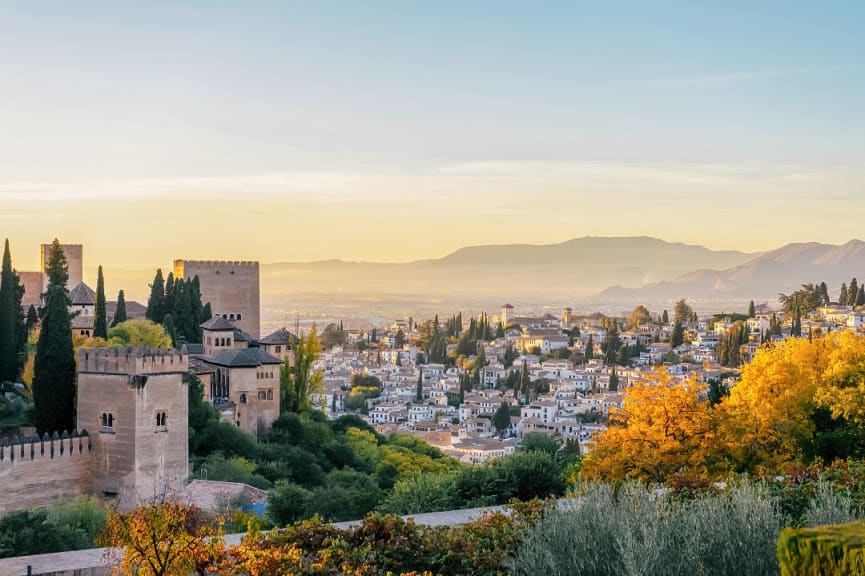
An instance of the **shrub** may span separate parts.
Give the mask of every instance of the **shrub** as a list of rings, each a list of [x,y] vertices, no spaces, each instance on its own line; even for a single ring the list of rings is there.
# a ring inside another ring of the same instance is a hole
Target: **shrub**
[[[450,510],[458,507],[454,494],[455,476],[446,474],[425,474],[421,473],[398,481],[387,495],[379,507],[379,511],[386,513],[402,515],[415,514]]]
[[[796,576],[800,575],[819,576],[853,576],[865,573],[865,522],[854,522],[845,524],[797,529],[787,528],[782,531],[777,546],[777,556],[782,576]]]
[[[774,501],[762,487],[744,484],[722,494],[705,494],[690,500],[673,499],[637,484],[628,483],[622,486],[617,494],[609,485],[589,485],[579,499],[569,501],[567,508],[550,512],[534,528],[529,530],[511,566],[516,575],[542,574],[549,576],[577,574],[599,576],[652,574],[660,576],[685,574],[754,576],[778,573],[773,548],[783,517]]]
[[[267,514],[270,521],[277,526],[284,526],[297,521],[305,517],[306,512],[311,493],[295,483],[280,479],[276,484],[274,488],[270,493],[268,500]]]

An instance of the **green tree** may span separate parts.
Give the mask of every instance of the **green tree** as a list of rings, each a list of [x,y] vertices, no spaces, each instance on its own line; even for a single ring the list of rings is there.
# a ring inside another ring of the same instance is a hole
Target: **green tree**
[[[286,526],[306,517],[306,512],[312,493],[295,483],[287,480],[279,480],[269,495],[267,513],[270,520],[275,526]]]
[[[114,317],[111,326],[112,327],[124,322],[127,320],[127,314],[125,298],[125,294],[123,290],[119,290],[118,294]]]
[[[665,308],[662,315],[661,322],[665,325],[669,324],[669,315],[667,310]]]
[[[610,374],[609,379],[608,389],[613,392],[618,391],[618,386],[619,380],[616,369],[614,365]]]
[[[838,302],[841,305],[846,305],[848,300],[848,291],[846,283],[842,283],[840,290]]]
[[[16,310],[16,299],[15,294],[18,286],[17,277],[12,267],[9,243],[7,238],[5,246],[2,263],[2,277],[0,277],[0,382],[7,381],[11,382],[16,380],[19,369],[17,340],[21,337],[16,333],[17,320],[20,315],[20,309]]]
[[[108,341],[110,345],[141,347],[139,346],[149,347],[166,348],[171,346],[171,338],[166,332],[163,326],[145,319],[133,319],[116,325],[108,330]]]
[[[749,304],[748,312],[748,316],[749,318],[753,318],[756,316],[755,305],[753,300],[751,300]]]
[[[35,307],[32,303],[28,309],[25,324],[25,328],[28,335],[31,332],[38,322],[38,314]]]
[[[632,328],[638,327],[651,321],[651,315],[648,309],[643,305],[638,305],[632,312],[629,317],[628,325]]]
[[[34,423],[40,434],[74,430],[75,398],[75,361],[66,293],[62,287],[56,285],[49,287],[48,298],[36,350],[32,390],[34,406]]]
[[[421,367],[419,371],[418,381],[416,387],[416,402],[420,403],[423,399],[423,368]]]
[[[510,423],[510,408],[508,404],[503,401],[500,406],[494,414],[492,422],[499,434],[503,436],[505,430],[509,429]]]
[[[691,321],[694,313],[693,309],[688,305],[686,299],[681,299],[676,302],[674,312],[675,321],[683,324]]]
[[[68,283],[69,279],[68,266],[65,255],[58,239],[55,238],[49,250],[46,266],[46,274],[48,278],[48,285],[49,291],[52,286],[60,287],[64,291],[64,295],[68,294]],[[45,300],[47,306],[48,295],[46,292]]]
[[[158,269],[156,273],[153,281],[150,285],[151,291],[148,301],[147,308],[145,315],[146,319],[158,324],[161,324],[164,318],[164,308],[165,286],[161,269]]]
[[[97,287],[96,292],[94,318],[94,327],[93,336],[98,338],[107,339],[107,327],[105,292],[103,272],[101,264],[98,268]]]
[[[674,325],[674,328],[671,337],[671,346],[674,348],[679,346],[683,344],[684,340],[684,329],[681,321],[677,319]]]
[[[173,319],[173,316],[169,313],[164,316],[163,320],[162,325],[165,331],[171,339],[171,344],[176,347],[180,338],[179,337],[178,332]]]
[[[858,293],[859,288],[858,283],[856,278],[854,277],[849,285],[848,292],[848,296],[847,301],[843,303],[855,307],[856,298]]]
[[[301,335],[294,351],[294,366],[290,365],[288,357],[280,370],[280,377],[282,392],[281,398],[282,412],[291,412],[300,413],[309,411],[312,407],[312,400],[311,396],[321,388],[323,376],[320,371],[313,371],[313,366],[321,351],[321,346],[318,339],[315,324],[307,336]]]

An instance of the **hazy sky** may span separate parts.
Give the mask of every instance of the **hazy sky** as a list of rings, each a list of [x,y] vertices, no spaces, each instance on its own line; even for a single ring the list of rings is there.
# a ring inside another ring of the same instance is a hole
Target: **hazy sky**
[[[548,243],[585,235],[650,235],[722,248],[761,250],[804,239],[837,242],[865,236],[865,2],[647,2],[361,1],[257,2],[21,1],[0,4],[0,236],[10,236],[18,269],[38,266],[38,243],[53,238],[86,244],[86,263],[137,268],[166,265],[175,257],[287,261],[332,258],[398,261],[439,256],[463,245],[510,242]]]

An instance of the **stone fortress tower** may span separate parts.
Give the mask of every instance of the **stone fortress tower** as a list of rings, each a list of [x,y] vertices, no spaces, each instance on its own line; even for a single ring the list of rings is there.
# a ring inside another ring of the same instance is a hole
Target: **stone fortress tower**
[[[179,493],[188,474],[188,356],[184,353],[163,349],[103,348],[79,350],[78,359],[77,432],[58,431],[42,437],[12,438],[0,444],[0,513],[45,505],[80,494],[93,494],[126,510],[165,494]]]
[[[174,277],[188,279],[198,276],[201,288],[202,302],[209,302],[213,316],[227,319],[255,339],[260,338],[260,282],[259,263],[254,261],[202,261],[181,259],[174,262]]]
[[[179,493],[188,474],[188,388],[186,380],[189,367],[187,355],[171,350],[159,349],[103,348],[78,351],[78,400],[77,425],[90,431],[93,446],[94,458],[91,472],[92,492],[106,499],[113,499],[124,509],[167,493]]]

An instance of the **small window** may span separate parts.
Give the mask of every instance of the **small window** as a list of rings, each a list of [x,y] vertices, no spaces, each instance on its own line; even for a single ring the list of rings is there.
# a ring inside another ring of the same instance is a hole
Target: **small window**
[[[156,427],[164,429],[167,424],[167,418],[165,412],[158,412],[156,415]]]
[[[235,318],[235,315],[234,314],[230,314],[229,318],[232,320],[236,319]]]
[[[267,400],[273,400],[273,389],[268,389],[267,392]]]
[[[113,427],[114,421],[113,414],[109,412],[103,412],[101,416],[101,428],[100,432],[113,433]]]
[[[241,320],[241,315],[239,312],[236,317],[238,319],[236,320]]]
[[[278,344],[275,348],[275,352],[278,354],[281,353],[281,346],[279,345]]]
[[[242,404],[246,404],[247,402],[247,398],[245,393],[241,393],[239,397],[239,403]]]

